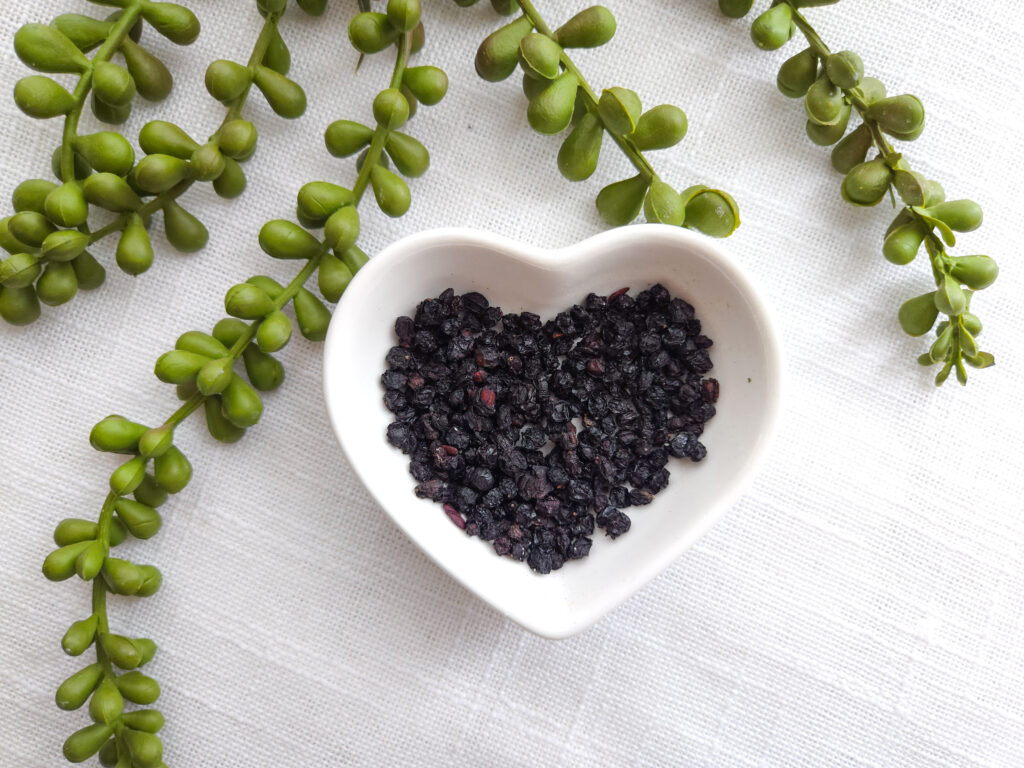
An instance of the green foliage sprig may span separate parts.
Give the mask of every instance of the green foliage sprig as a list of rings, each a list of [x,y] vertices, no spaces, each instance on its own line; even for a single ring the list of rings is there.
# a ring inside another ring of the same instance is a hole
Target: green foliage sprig
[[[265,22],[246,66],[223,60],[213,62],[206,73],[207,90],[229,108],[220,126],[205,143],[196,142],[180,127],[164,121],[149,122],[140,132],[139,143],[146,156],[137,163],[132,143],[115,130],[79,135],[78,126],[87,98],[97,119],[115,126],[127,121],[135,94],[155,102],[167,97],[174,81],[166,66],[139,43],[143,21],[179,45],[193,42],[201,28],[194,14],[184,6],[147,0],[91,0],[97,4],[120,7],[106,20],[75,14],[60,15],[50,25],[26,24],[15,34],[15,50],[24,63],[40,72],[77,74],[78,82],[71,93],[50,77],[35,75],[21,79],[15,87],[15,102],[27,115],[38,118],[63,117],[62,143],[53,154],[52,169],[58,183],[39,178],[22,181],[13,192],[14,215],[0,220],[0,245],[11,255],[0,264],[0,317],[12,324],[25,325],[40,317],[40,302],[56,307],[72,299],[79,289],[97,288],[105,280],[105,269],[86,249],[110,235],[119,235],[115,262],[125,272],[135,276],[149,269],[154,255],[148,232],[152,215],[161,211],[167,239],[176,250],[192,253],[206,245],[208,230],[177,201],[195,182],[210,182],[219,196],[230,198],[241,194],[247,181],[240,165],[254,153],[257,136],[256,126],[241,117],[252,84],[261,90],[276,113],[293,119],[306,109],[303,89],[286,77],[291,57],[277,27],[284,3],[260,2]],[[116,213],[114,221],[93,230],[87,224],[94,208]],[[323,12],[323,2],[298,3],[309,13]],[[112,61],[119,54],[124,66]],[[84,54],[96,48],[91,60]]]
[[[157,735],[165,720],[156,709],[125,710],[125,701],[147,707],[159,697],[159,683],[137,670],[152,658],[157,647],[151,639],[122,636],[109,630],[107,594],[150,596],[159,589],[162,578],[158,568],[112,556],[111,550],[129,535],[145,540],[157,533],[162,522],[158,507],[189,483],[193,467],[175,442],[175,427],[201,408],[210,434],[223,443],[234,443],[259,421],[264,407],[259,392],[277,389],[284,379],[284,367],[274,355],[292,338],[293,320],[285,311],[290,304],[300,333],[312,342],[324,339],[331,314],[322,300],[304,286],[315,273],[322,297],[335,303],[368,256],[356,245],[359,234],[358,206],[369,188],[383,212],[394,217],[403,215],[411,202],[407,184],[389,169],[388,157],[403,176],[420,176],[430,163],[427,150],[414,138],[400,131],[417,103],[436,104],[447,92],[447,75],[435,66],[408,67],[409,57],[423,42],[419,0],[389,0],[386,14],[362,13],[354,17],[348,30],[356,48],[365,54],[393,47],[396,53],[390,84],[373,99],[374,127],[343,119],[330,124],[324,137],[329,151],[338,157],[359,153],[357,178],[351,189],[321,180],[304,185],[298,193],[297,216],[304,227],[284,219],[267,222],[259,233],[259,245],[270,257],[304,262],[295,277],[284,287],[267,276],[255,276],[228,289],[224,302],[227,315],[208,334],[194,329],[181,335],[172,350],[158,358],[154,372],[161,381],[175,384],[183,404],[158,426],[152,428],[113,414],[95,425],[89,439],[95,449],[131,457],[114,470],[97,522],[72,518],[61,522],[53,535],[58,548],[46,558],[42,570],[48,579],[63,580],[76,576],[93,582],[91,615],[72,624],[61,643],[66,653],[77,656],[95,646],[96,661],[68,678],[57,691],[57,704],[64,709],[77,709],[87,703],[93,723],[73,733],[64,744],[64,755],[76,763],[98,753],[102,765],[162,767],[163,746]],[[285,0],[261,0],[258,5],[272,17],[283,9]],[[322,238],[306,231],[323,227]]]
[[[594,6],[581,11],[557,29],[552,31],[530,0],[491,0],[494,9],[505,16],[520,10],[522,15],[490,35],[481,43],[476,56],[476,70],[482,78],[494,82],[506,79],[519,67],[523,72],[523,89],[528,99],[527,118],[531,128],[542,134],[557,134],[572,126],[558,153],[558,169],[570,181],[584,181],[595,172],[603,140],[606,133],[635,167],[636,175],[605,186],[596,197],[597,209],[605,222],[615,227],[635,220],[642,210],[648,221],[688,227],[716,237],[726,237],[739,226],[739,211],[732,197],[724,191],[697,184],[678,192],[658,175],[643,152],[673,147],[684,138],[688,125],[685,113],[675,105],[663,104],[644,111],[637,93],[629,89],[614,86],[596,94],[570,56],[568,49],[598,47],[610,41],[616,30],[616,19],[606,7]],[[455,0],[461,6],[473,5],[477,0]]]
[[[834,168],[845,176],[840,188],[841,196],[853,205],[864,207],[876,205],[888,196],[900,209],[886,232],[882,250],[886,259],[899,266],[911,263],[924,245],[936,288],[901,304],[897,320],[906,333],[920,337],[935,328],[936,339],[917,362],[925,366],[943,363],[934,381],[943,385],[953,370],[960,384],[968,382],[965,364],[979,369],[994,365],[994,355],[979,350],[976,338],[983,328],[979,318],[969,310],[973,293],[991,285],[999,274],[995,260],[983,255],[952,256],[946,249],[956,244],[955,232],[970,232],[982,225],[982,207],[970,200],[946,200],[942,185],[912,170],[905,156],[894,148],[890,140],[913,141],[923,132],[925,117],[921,101],[912,95],[887,96],[885,85],[873,77],[865,77],[862,59],[853,51],[832,52],[800,12],[799,8],[833,4],[839,0],[789,0],[778,2],[755,19],[750,32],[755,43],[765,51],[780,48],[799,30],[809,46],[784,62],[776,78],[779,91],[791,98],[803,98],[807,115],[806,132],[813,142],[824,146],[835,145],[831,157]],[[750,11],[754,0],[719,0],[719,7],[725,15],[738,19]],[[850,133],[846,133],[853,111],[862,122]],[[936,325],[940,313],[946,318]]]

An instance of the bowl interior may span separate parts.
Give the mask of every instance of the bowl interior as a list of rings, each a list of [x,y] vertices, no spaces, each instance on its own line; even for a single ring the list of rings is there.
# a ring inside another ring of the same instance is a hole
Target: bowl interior
[[[349,287],[333,319],[325,347],[325,390],[329,413],[345,453],[360,478],[396,523],[434,560],[476,594],[530,630],[549,637],[566,636],[592,623],[660,572],[735,499],[764,450],[777,416],[780,384],[779,350],[767,314],[749,282],[719,246],[684,229],[642,224],[607,232],[569,248],[548,252],[472,230],[437,230],[395,242],[363,268]],[[598,528],[590,556],[545,576],[535,575],[525,564],[496,556],[489,543],[469,537],[450,523],[438,504],[415,497],[407,457],[385,442],[385,430],[392,417],[383,405],[380,381],[385,353],[395,342],[393,320],[401,314],[411,315],[419,302],[452,287],[456,292],[479,291],[507,312],[529,310],[546,319],[592,292],[605,295],[627,285],[634,293],[658,282],[694,305],[704,333],[713,339],[711,374],[721,382],[718,410],[701,437],[709,452],[703,463],[670,459],[670,483],[649,506],[627,509],[633,523],[629,533],[612,542]]]

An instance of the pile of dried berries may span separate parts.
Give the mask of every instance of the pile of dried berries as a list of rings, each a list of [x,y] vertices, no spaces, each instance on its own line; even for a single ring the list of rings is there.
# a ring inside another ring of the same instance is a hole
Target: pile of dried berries
[[[708,351],[713,341],[702,334],[692,306],[658,284],[633,297],[624,288],[605,298],[594,294],[544,323],[534,313],[504,314],[479,293],[455,295],[452,289],[419,304],[413,317],[399,317],[394,324],[398,342],[386,355],[388,369],[382,376],[385,406],[397,417],[387,428],[387,440],[409,456],[417,496],[439,502],[455,526],[492,543],[496,553],[527,562],[534,571],[545,574],[589,553],[596,522],[612,539],[630,530],[630,520],[623,508],[648,504],[669,483],[668,457],[702,460],[707,452],[698,439],[718,397],[718,380],[701,377],[713,367]]]

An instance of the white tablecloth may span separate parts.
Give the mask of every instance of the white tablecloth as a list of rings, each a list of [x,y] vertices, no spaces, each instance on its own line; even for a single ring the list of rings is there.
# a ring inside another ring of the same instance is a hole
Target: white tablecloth
[[[711,0],[609,0],[620,28],[612,44],[577,56],[595,86],[633,86],[647,104],[677,102],[691,118],[684,144],[652,156],[660,173],[680,187],[701,181],[728,188],[741,204],[744,225],[728,243],[774,307],[788,353],[789,388],[783,424],[770,458],[742,501],[665,574],[594,628],[561,643],[535,638],[479,602],[426,559],[382,514],[348,469],[324,415],[319,347],[298,339],[283,354],[288,376],[249,438],[230,448],[212,442],[197,418],[178,431],[196,469],[193,484],[165,506],[165,529],[130,553],[163,569],[166,584],[151,600],[111,600],[113,627],[155,638],[161,648],[150,669],[162,684],[167,764],[174,766],[1021,766],[1024,762],[1024,478],[1021,455],[1021,216],[1022,14],[1015,1],[845,2],[809,13],[833,48],[853,47],[894,92],[913,90],[928,107],[928,130],[907,150],[915,168],[942,181],[950,197],[976,198],[987,211],[982,230],[963,236],[961,253],[991,253],[1005,271],[974,303],[999,365],[937,391],[913,360],[925,347],[895,325],[898,303],[928,288],[925,266],[892,267],[879,254],[889,208],[855,209],[841,201],[826,151],[806,141],[802,106],[777,94],[774,71],[788,53],[761,53],[748,40],[749,20],[725,21]],[[0,765],[59,765],[61,741],[87,718],[56,709],[52,691],[83,662],[63,656],[58,642],[68,623],[87,614],[88,588],[80,582],[49,584],[38,570],[59,518],[96,516],[113,462],[86,443],[91,424],[112,411],[155,422],[177,407],[172,389],[152,377],[153,360],[185,329],[207,328],[222,315],[223,291],[253,273],[290,277],[295,265],[267,259],[255,242],[262,221],[292,215],[297,187],[313,178],[352,183],[353,163],[329,158],[320,137],[335,118],[369,120],[371,97],[390,75],[390,56],[371,56],[357,72],[344,27],[354,3],[337,3],[322,21],[290,13],[282,25],[311,108],[297,123],[280,120],[256,97],[249,111],[262,133],[245,198],[225,203],[204,189],[186,197],[210,227],[210,244],[197,256],[176,255],[159,239],[154,267],[134,280],[111,268],[107,284],[25,329],[0,328],[3,546],[0,555]],[[473,73],[474,48],[497,21],[485,4],[466,10],[435,0],[427,6],[428,46],[419,61],[442,65],[452,77],[449,97],[409,125],[432,151],[432,169],[412,185],[413,209],[395,222],[364,205],[363,244],[370,253],[399,236],[443,224],[484,227],[540,245],[565,245],[601,229],[592,196],[628,166],[609,146],[593,180],[569,185],[554,167],[558,141],[529,131],[518,81],[486,84]],[[170,101],[136,109],[130,136],[148,119],[170,118],[200,136],[213,130],[223,111],[201,88],[206,63],[218,56],[245,60],[260,23],[250,1],[207,0],[199,5],[205,32],[190,49],[157,43],[178,78]],[[7,94],[0,102],[1,191],[5,199],[20,179],[45,174],[60,125],[21,116]],[[20,24],[90,7],[78,0],[14,0],[0,19],[0,79],[6,95],[23,70],[9,39]],[[564,0],[540,3],[554,26],[583,6]]]

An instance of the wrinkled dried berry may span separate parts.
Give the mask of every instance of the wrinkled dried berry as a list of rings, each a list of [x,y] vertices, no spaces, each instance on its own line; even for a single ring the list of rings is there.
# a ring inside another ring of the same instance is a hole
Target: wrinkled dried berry
[[[719,393],[719,382],[715,379],[708,378],[704,380],[701,385],[701,393],[705,402],[712,404],[718,401]]]
[[[401,371],[412,367],[414,360],[412,353],[408,350],[401,346],[396,346],[391,348],[387,354],[386,361],[389,367]]]
[[[414,490],[415,494],[421,498],[427,498],[436,501],[442,500],[447,494],[447,483],[439,479],[432,479],[416,486]]]
[[[489,468],[482,466],[475,466],[466,471],[466,481],[476,490],[480,492],[485,492],[491,490],[494,485],[494,476]]]
[[[401,344],[408,345],[411,341],[415,332],[415,325],[413,319],[404,315],[396,319],[394,329],[397,336]]]
[[[394,389],[399,389],[406,386],[408,378],[405,374],[396,370],[389,370],[382,373],[381,382],[384,387],[389,390]]]
[[[416,438],[412,430],[407,424],[395,421],[387,427],[387,440],[394,446],[398,448],[404,453],[411,453],[416,446]]]
[[[537,573],[547,573],[588,555],[596,525],[612,539],[628,531],[632,522],[621,509],[646,505],[669,484],[669,457],[702,461],[707,451],[699,439],[705,422],[714,415],[719,393],[718,380],[701,377],[711,368],[711,339],[703,335],[692,306],[657,284],[633,296],[624,287],[607,298],[593,294],[545,322],[532,312],[505,315],[478,292],[456,295],[452,289],[419,304],[412,316],[395,319],[396,345],[385,354],[387,369],[381,376],[385,404],[396,418],[387,431],[387,441],[410,456],[409,469],[416,481],[415,495],[438,502],[455,526],[492,543],[497,554],[526,562]]]
[[[631,520],[625,513],[613,507],[606,507],[602,512],[598,514],[596,519],[597,525],[604,529],[607,535],[613,539],[627,532],[631,525]]]
[[[528,450],[536,450],[542,448],[546,443],[548,438],[546,433],[536,425],[531,424],[524,427],[520,435],[520,441],[522,446]]]
[[[647,505],[653,501],[653,494],[649,492],[637,489],[630,491],[630,500],[632,505],[637,506]]]
[[[592,544],[592,540],[585,536],[580,536],[572,540],[568,550],[567,555],[570,559],[580,559],[588,555]]]
[[[478,314],[490,307],[488,299],[478,292],[471,292],[461,295],[463,306],[470,311]]]
[[[668,443],[668,450],[671,455],[676,458],[682,458],[687,456],[691,448],[690,447],[695,440],[690,434],[684,432],[677,435]]]
[[[545,468],[541,466],[534,466],[529,473],[520,474],[517,478],[517,485],[520,497],[527,500],[534,499],[541,499],[551,492],[552,487],[548,481]]]

